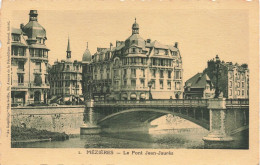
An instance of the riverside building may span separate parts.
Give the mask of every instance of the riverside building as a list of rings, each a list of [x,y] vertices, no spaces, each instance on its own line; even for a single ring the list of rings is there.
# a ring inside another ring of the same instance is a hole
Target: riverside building
[[[50,88],[48,80],[48,74],[47,70],[48,66],[48,54],[49,50],[46,46],[45,43],[47,39],[46,34],[46,30],[39,24],[38,19],[38,15],[37,10],[30,10],[29,17],[29,22],[25,26],[21,23],[20,28],[13,28],[11,33],[12,37],[11,50],[11,87],[12,85],[11,92],[12,105],[25,105],[35,103],[47,103],[47,96]]]
[[[65,104],[78,104],[84,101],[83,95],[82,92],[82,66],[81,61],[74,60],[73,62],[71,59],[71,52],[72,54],[70,47],[70,41],[68,38],[68,42],[66,54],[66,60],[56,61],[49,71],[50,88],[50,92],[51,98],[50,102],[57,102]]]
[[[132,26],[132,35],[124,41],[116,41],[115,48],[111,43],[109,48],[97,48],[97,52],[91,57],[89,56],[91,70],[82,70],[85,72],[92,71],[92,80],[85,84],[94,91],[88,93],[93,93],[95,100],[103,99],[124,100],[137,100],[158,99],[180,99],[183,95],[183,83],[182,76],[183,78],[182,60],[177,42],[172,45],[164,45],[155,40],[148,39],[144,40],[139,33],[139,26],[136,21]]]
[[[249,97],[249,71],[248,66],[249,65],[245,64],[240,65],[236,63],[234,64],[231,62],[227,62],[221,61],[219,64],[219,77],[218,81],[219,91],[223,93],[223,97],[227,98],[236,99],[248,99]],[[216,72],[216,59],[219,59],[218,55],[217,57],[208,61],[208,66],[204,71],[209,77],[216,88],[216,74],[213,73]]]

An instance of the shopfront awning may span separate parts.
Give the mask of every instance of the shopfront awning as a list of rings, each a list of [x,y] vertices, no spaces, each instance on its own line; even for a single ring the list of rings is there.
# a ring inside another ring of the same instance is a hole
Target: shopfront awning
[[[146,97],[145,93],[142,93],[140,96],[141,99],[145,99]]]
[[[122,98],[127,98],[127,94],[125,93],[123,93],[122,96]]]
[[[131,94],[130,97],[132,99],[136,99],[136,94]]]

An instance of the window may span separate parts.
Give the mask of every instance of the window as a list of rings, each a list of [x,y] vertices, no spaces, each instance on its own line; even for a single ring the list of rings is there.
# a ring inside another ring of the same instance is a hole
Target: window
[[[238,90],[237,93],[238,96],[240,96],[240,90]]]
[[[141,80],[140,83],[141,83],[141,87],[144,88],[145,87],[145,83],[144,80]]]
[[[160,78],[164,78],[163,71],[164,70],[160,70]]]
[[[124,85],[126,88],[127,84],[127,80],[124,80]]]
[[[15,41],[20,41],[20,35],[14,34],[12,36],[12,40]]]
[[[232,89],[230,89],[229,92],[229,96],[232,96]]]
[[[70,82],[68,81],[65,82],[65,87],[69,87],[70,86]]]
[[[163,89],[163,82],[164,81],[160,80],[160,89]]]
[[[141,69],[141,76],[144,77],[145,77],[145,70],[143,69]]]
[[[164,60],[162,59],[160,59],[160,65],[163,66],[164,66]]]
[[[230,81],[230,88],[232,88],[232,81]]]
[[[152,59],[153,65],[156,65],[156,59]]]
[[[18,54],[18,48],[14,46],[12,46],[12,55],[13,55],[17,56]]]
[[[18,74],[18,82],[19,84],[23,84],[24,82],[24,75],[22,74]]]
[[[144,64],[144,58],[141,58],[141,64]]]
[[[156,70],[154,68],[152,71],[152,77],[155,78],[156,76]]]
[[[152,85],[152,89],[155,89],[155,81],[153,80],[151,81]]]
[[[171,90],[171,82],[169,80],[167,83],[167,89],[170,90]]]
[[[175,79],[181,79],[180,76],[180,71],[175,71]]]
[[[244,88],[244,82],[242,82],[242,88]]]
[[[168,78],[171,78],[171,75],[172,71],[168,71]]]
[[[18,61],[18,70],[20,70],[24,71],[24,61]]]
[[[136,51],[135,47],[134,49],[133,47],[132,52],[135,53]]]
[[[107,73],[107,79],[109,79],[109,73]]]
[[[242,90],[242,96],[244,96],[244,90]]]
[[[131,69],[131,75],[132,77],[136,77],[136,69]]]
[[[237,85],[237,87],[240,87],[240,82],[238,82]]]
[[[20,55],[18,56],[24,56],[25,55],[24,48],[21,47],[17,50],[19,50],[18,54]]]
[[[49,76],[45,75],[45,84],[49,83],[48,82],[48,77]]]
[[[37,71],[41,72],[41,62],[36,62],[35,65],[35,71]]]
[[[136,87],[136,80],[131,80],[131,85],[132,87]]]
[[[180,90],[180,82],[175,82],[175,90]]]
[[[123,77],[126,78],[127,73],[127,69],[124,69],[124,72]]]

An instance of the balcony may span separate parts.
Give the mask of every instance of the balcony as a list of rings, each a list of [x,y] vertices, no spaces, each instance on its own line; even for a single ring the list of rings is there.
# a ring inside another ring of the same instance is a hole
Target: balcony
[[[37,54],[39,55],[35,54],[33,55],[31,55],[31,59],[34,60],[48,60],[48,56],[44,55],[46,56],[41,55]]]
[[[17,73],[25,73],[25,72],[24,68],[18,68],[17,71]]]
[[[12,80],[12,87],[24,88],[28,88],[29,86],[29,85],[28,81],[23,81],[23,82],[16,80]]]
[[[34,69],[34,73],[37,74],[41,74],[42,70],[40,69]]]
[[[132,78],[136,78],[136,74],[131,74],[130,78],[131,77]]]
[[[27,59],[27,58],[26,54],[22,54],[18,53],[19,54],[12,54],[11,58],[18,59]]]

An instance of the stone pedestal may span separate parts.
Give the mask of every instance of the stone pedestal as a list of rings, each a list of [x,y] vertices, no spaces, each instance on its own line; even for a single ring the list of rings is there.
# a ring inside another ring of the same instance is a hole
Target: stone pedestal
[[[86,106],[84,114],[84,123],[80,128],[80,135],[86,135],[95,134],[99,134],[101,131],[101,127],[97,125],[97,114],[95,113],[93,107],[94,109],[94,100],[88,100]]]
[[[84,125],[80,127],[80,135],[84,135],[99,134],[101,131],[101,127],[100,127],[96,125],[90,126]]]
[[[225,123],[226,117],[226,109],[225,98],[215,98],[217,99],[213,99],[209,100],[209,103],[208,108],[210,112],[210,130],[209,134],[205,137],[203,138],[204,142],[204,147],[207,148],[229,148],[231,147],[231,143],[233,140],[233,138],[227,135],[226,132],[226,121]]]

